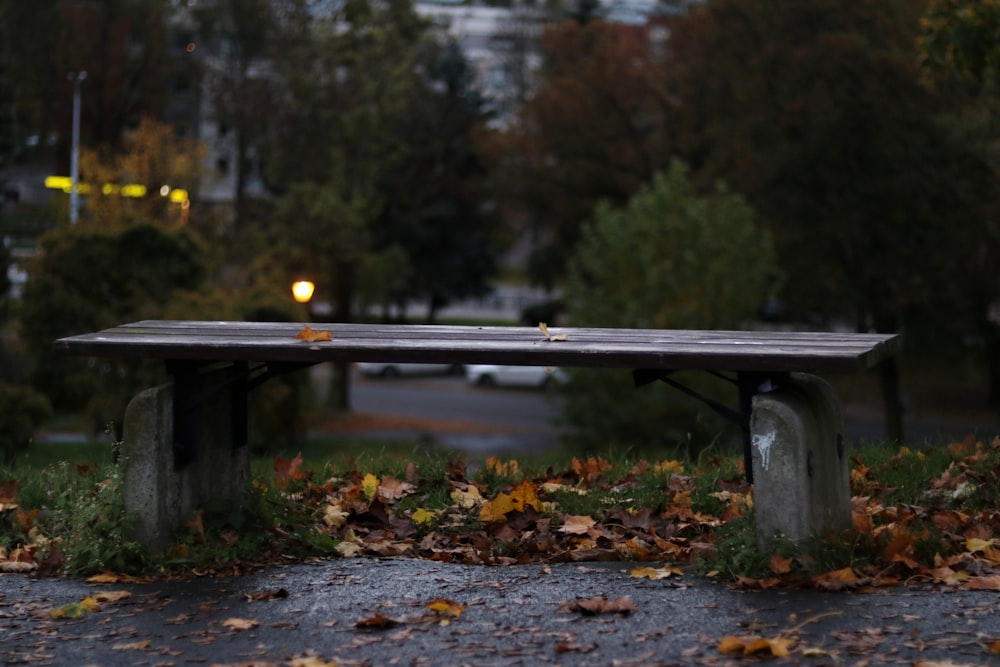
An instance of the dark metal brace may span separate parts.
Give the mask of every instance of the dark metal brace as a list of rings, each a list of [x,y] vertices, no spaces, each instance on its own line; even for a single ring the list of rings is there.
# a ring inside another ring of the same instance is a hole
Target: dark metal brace
[[[232,445],[234,449],[245,446],[248,442],[248,395],[250,390],[259,386],[269,379],[311,366],[314,362],[267,362],[251,367],[248,362],[242,361],[221,364],[172,360],[167,362],[167,370],[172,375],[174,384],[173,417],[173,443],[175,468],[180,469],[197,460],[197,443],[199,427],[199,410],[206,401],[226,388],[230,387]]]
[[[663,382],[689,396],[701,401],[716,413],[740,427],[743,438],[744,465],[748,482],[753,484],[752,449],[750,422],[753,405],[753,397],[758,393],[771,390],[787,377],[789,373],[774,373],[754,371],[737,372],[735,379],[715,371],[705,371],[719,378],[736,385],[739,393],[739,409],[735,410],[702,394],[670,377],[676,371],[671,369],[636,369],[632,371],[635,387],[641,387],[658,380]]]

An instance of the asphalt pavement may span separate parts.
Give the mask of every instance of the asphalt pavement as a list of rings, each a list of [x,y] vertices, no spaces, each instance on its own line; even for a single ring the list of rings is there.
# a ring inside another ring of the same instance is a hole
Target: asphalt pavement
[[[633,577],[630,570],[650,564],[593,562],[485,567],[409,559],[362,558],[296,563],[239,576],[142,583],[88,583],[80,579],[33,578],[20,574],[0,574],[0,657],[5,665],[228,665],[232,666],[397,665],[554,665],[577,666],[802,664],[815,665],[1000,665],[1000,655],[990,651],[1000,637],[998,593],[910,587],[832,593],[813,590],[740,591],[688,571],[659,580]],[[53,619],[89,598],[96,598],[98,607],[77,618]]]

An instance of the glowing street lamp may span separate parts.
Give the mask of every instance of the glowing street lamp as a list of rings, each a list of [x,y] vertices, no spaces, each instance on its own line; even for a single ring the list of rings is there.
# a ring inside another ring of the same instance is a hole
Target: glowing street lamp
[[[300,280],[293,283],[292,288],[292,293],[295,300],[299,303],[307,303],[311,300],[315,288],[314,283],[306,280]]]

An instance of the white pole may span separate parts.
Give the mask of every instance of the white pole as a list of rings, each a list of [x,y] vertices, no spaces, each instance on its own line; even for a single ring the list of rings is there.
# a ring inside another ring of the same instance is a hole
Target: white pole
[[[78,184],[79,172],[79,136],[81,83],[88,76],[85,70],[68,75],[74,84],[72,130],[71,169],[70,216],[70,223],[74,224],[78,221],[79,211]]]

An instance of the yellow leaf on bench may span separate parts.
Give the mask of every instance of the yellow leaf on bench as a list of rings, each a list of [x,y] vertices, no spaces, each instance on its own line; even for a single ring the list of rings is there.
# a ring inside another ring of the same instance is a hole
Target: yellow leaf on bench
[[[306,342],[331,341],[332,339],[332,332],[324,330],[315,330],[307,325],[304,325],[303,329],[296,334],[295,338]]]

